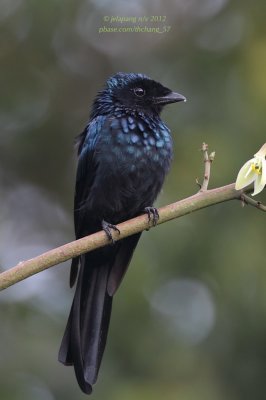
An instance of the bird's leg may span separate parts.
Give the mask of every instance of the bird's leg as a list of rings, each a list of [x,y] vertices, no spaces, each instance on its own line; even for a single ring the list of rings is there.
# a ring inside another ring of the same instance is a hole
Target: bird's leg
[[[111,230],[115,230],[116,231],[120,234],[120,230],[114,225],[105,221],[106,220],[102,220],[102,228],[106,234],[108,238],[112,243],[113,244],[115,243],[115,239],[114,241],[111,231]]]
[[[157,209],[158,208],[152,207],[146,207],[145,209],[145,213],[147,213],[148,217],[148,221],[150,222],[152,221],[153,226],[156,226],[159,219],[159,213]]]

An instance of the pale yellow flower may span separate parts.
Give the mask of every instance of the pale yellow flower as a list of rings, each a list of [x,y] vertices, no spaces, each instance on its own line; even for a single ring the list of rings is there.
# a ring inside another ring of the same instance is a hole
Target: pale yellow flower
[[[261,192],[264,188],[266,184],[266,142],[261,148],[254,156],[251,160],[247,161],[239,171],[235,185],[235,189],[238,190],[242,189],[253,183],[254,183],[254,191],[252,194],[253,196]]]

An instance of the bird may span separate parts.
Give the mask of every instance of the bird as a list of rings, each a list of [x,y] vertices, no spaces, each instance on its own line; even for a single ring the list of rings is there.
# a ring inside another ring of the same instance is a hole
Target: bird
[[[112,307],[112,300],[125,274],[141,234],[141,232],[118,241],[113,241],[113,230],[119,231],[116,224],[145,213],[155,226],[159,217],[158,211],[153,205],[162,187],[165,177],[169,170],[173,154],[173,145],[170,131],[160,117],[160,113],[165,105],[186,100],[184,96],[167,88],[160,83],[143,74],[118,72],[107,80],[105,86],[98,93],[93,103],[88,123],[76,140],[78,158],[74,202],[74,219],[75,235],[78,239],[103,229],[110,240],[110,245],[71,259],[70,288],[76,284],[72,305],[60,348],[58,358],[61,363],[74,366],[77,381],[84,394],[92,394],[92,387],[96,382],[106,343]]]

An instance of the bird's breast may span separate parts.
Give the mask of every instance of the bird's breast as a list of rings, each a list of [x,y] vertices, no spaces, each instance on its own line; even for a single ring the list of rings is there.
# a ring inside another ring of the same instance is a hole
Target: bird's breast
[[[157,168],[167,171],[172,157],[172,142],[169,129],[166,126],[160,119],[153,119],[144,117],[123,116],[119,118],[114,118],[110,125],[111,129],[110,142],[110,148],[109,150],[113,156],[119,160],[122,168],[131,166],[132,171],[136,170],[141,167],[142,164],[149,164],[151,168]]]
[[[104,134],[98,144],[98,149],[99,163],[95,188],[99,189],[101,196],[97,196],[101,204],[101,208],[107,210],[109,209],[112,214],[123,214],[128,217],[134,215],[147,206],[152,205],[162,186],[165,176],[169,169],[172,156],[172,142],[169,129],[165,126],[161,120],[156,121],[145,119],[135,118],[131,116],[125,116],[118,118],[113,118],[110,122],[108,133]]]

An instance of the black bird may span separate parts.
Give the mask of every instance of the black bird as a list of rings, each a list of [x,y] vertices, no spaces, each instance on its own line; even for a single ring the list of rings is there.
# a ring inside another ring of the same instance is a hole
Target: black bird
[[[172,158],[172,141],[169,130],[159,116],[164,105],[186,100],[184,96],[174,92],[155,81],[142,74],[128,73],[118,73],[107,80],[105,88],[99,92],[93,104],[89,121],[83,132],[77,137],[78,153],[78,162],[74,206],[74,218],[76,239],[104,229],[109,238],[112,239],[112,229],[116,229],[116,224],[146,212],[151,219],[156,223],[158,216],[157,210],[152,206],[161,189]],[[59,361],[66,365],[73,365],[78,383],[83,392],[91,394],[92,386],[96,381],[106,342],[111,312],[113,296],[120,284],[127,269],[135,248],[140,237],[139,233],[105,247],[72,259],[70,278],[71,288],[77,279],[76,289],[68,321],[59,352]]]

